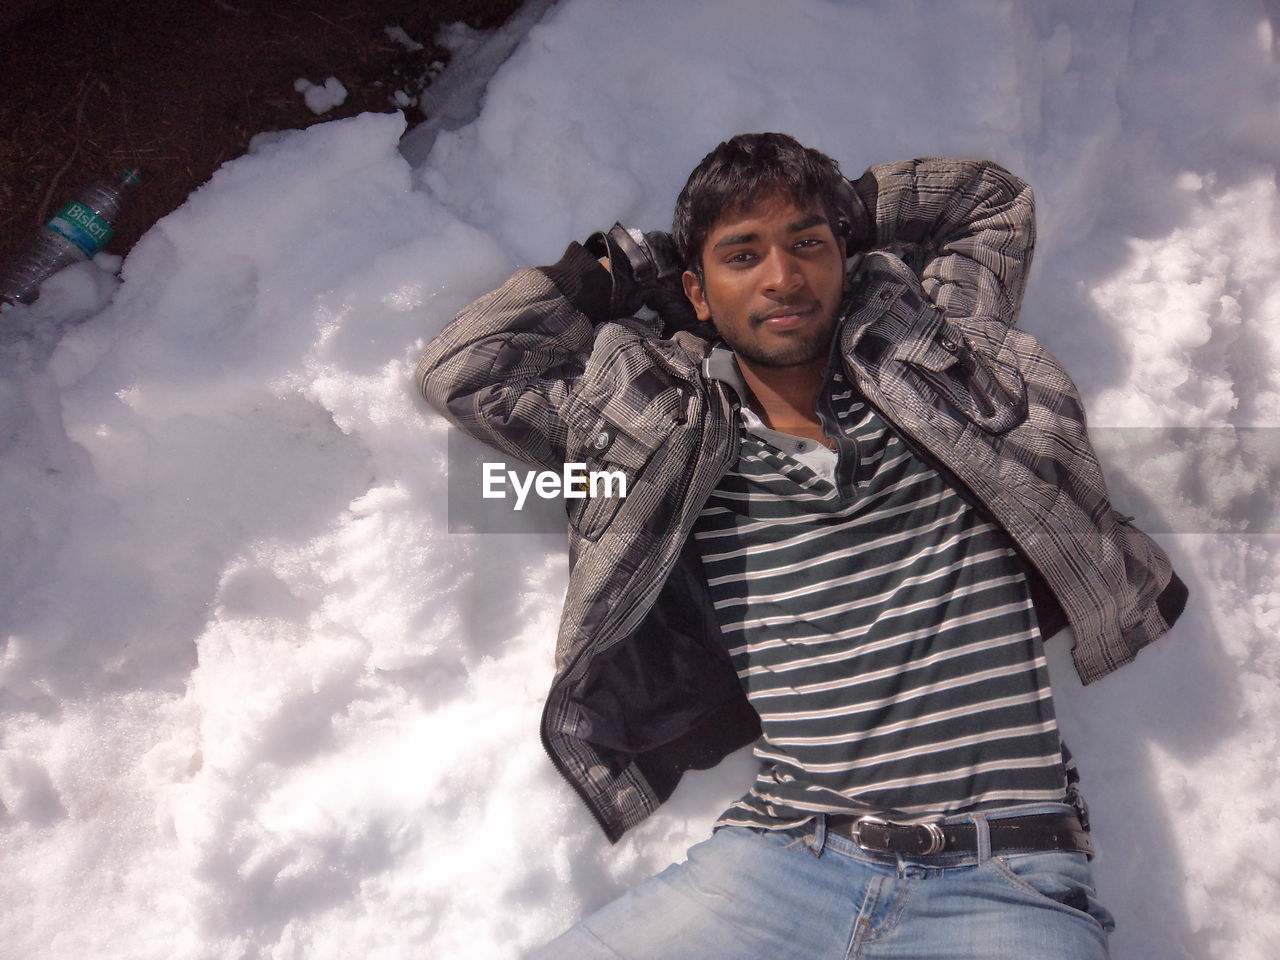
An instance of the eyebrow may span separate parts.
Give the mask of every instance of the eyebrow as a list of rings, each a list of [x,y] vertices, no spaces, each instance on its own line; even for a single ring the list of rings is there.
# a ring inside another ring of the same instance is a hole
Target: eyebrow
[[[818,225],[828,223],[826,216],[821,213],[814,213],[792,223],[788,226],[788,233],[799,233]],[[712,249],[716,249],[754,242],[760,237],[757,233],[744,233],[730,235],[722,238],[715,243]]]

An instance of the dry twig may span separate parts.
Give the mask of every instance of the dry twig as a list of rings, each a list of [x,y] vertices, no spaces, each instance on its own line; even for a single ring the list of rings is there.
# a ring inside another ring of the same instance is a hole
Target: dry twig
[[[81,128],[88,89],[88,77],[81,80],[76,116],[75,128],[73,132],[74,140],[72,150],[66,161],[54,175],[50,181],[37,212],[37,222],[43,224],[47,219],[49,205],[61,179],[77,157],[80,149],[80,143],[79,132]]]

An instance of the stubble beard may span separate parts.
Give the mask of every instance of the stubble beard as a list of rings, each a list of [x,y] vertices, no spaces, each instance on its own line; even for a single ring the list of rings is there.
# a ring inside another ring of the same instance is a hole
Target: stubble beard
[[[810,334],[798,335],[773,347],[766,347],[753,339],[727,335],[713,315],[711,321],[717,332],[734,353],[759,366],[769,368],[784,368],[809,364],[828,355],[838,325],[834,316],[824,330],[815,330]],[[760,329],[759,317],[749,320],[752,329]]]

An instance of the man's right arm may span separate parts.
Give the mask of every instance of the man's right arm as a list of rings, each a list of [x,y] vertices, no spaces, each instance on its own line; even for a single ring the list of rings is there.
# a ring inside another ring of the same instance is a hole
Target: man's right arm
[[[431,405],[462,430],[525,461],[556,469],[565,461],[566,432],[563,411],[585,366],[594,338],[594,325],[609,319],[612,277],[593,255],[576,242],[571,244],[560,261],[552,266],[522,269],[501,287],[467,307],[431,342],[417,365],[414,377],[422,394]]]

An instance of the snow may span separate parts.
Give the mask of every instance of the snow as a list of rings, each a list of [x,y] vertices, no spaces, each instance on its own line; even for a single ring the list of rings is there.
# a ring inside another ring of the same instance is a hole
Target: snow
[[[1257,0],[959,1],[945,7],[899,2],[562,0],[500,36],[504,50],[455,69],[460,119],[400,153],[401,118],[370,115],[258,140],[137,243],[116,286],[109,263],[77,265],[50,281],[38,303],[0,316],[0,830],[4,957],[514,957],[682,854],[753,775],[746,755],[689,778],[661,811],[612,848],[543,755],[536,732],[566,572],[563,536],[450,534],[445,490],[451,431],[415,397],[409,377],[418,352],[457,310],[524,264],[554,260],[566,242],[614,222],[663,228],[686,172],[719,140],[740,130],[783,129],[835,156],[855,176],[869,163],[931,153],[992,157],[1029,178],[1039,195],[1040,239],[1022,322],[1065,362],[1081,384],[1121,507],[1155,530],[1193,592],[1185,619],[1134,664],[1086,689],[1072,675],[1065,635],[1047,645],[1062,726],[1082,769],[1101,853],[1095,864],[1100,893],[1119,920],[1112,953],[1120,960],[1270,958],[1280,937],[1280,822],[1274,806],[1280,712],[1280,550],[1273,517],[1280,418],[1277,53],[1270,16]],[[528,503],[544,528],[560,525],[554,505]],[[491,41],[454,32],[473,56]]]
[[[489,32],[479,31],[462,22],[447,24],[439,31],[436,41],[453,54],[441,72],[439,61],[433,62],[427,74],[435,78],[419,97],[419,108],[428,119],[407,133],[401,143],[401,151],[412,166],[420,166],[425,162],[440,131],[456,129],[474,120],[480,110],[489,80],[543,16],[554,0],[525,0],[524,4],[499,28]]]
[[[315,84],[305,78],[298,78],[294,84],[294,90],[302,95],[307,108],[317,115],[321,115],[345,102],[348,92],[345,87],[336,77],[330,76],[321,84]]]
[[[388,39],[398,44],[405,50],[409,52],[416,52],[424,49],[424,45],[412,39],[404,29],[404,28],[398,25],[384,27],[384,31]]]

